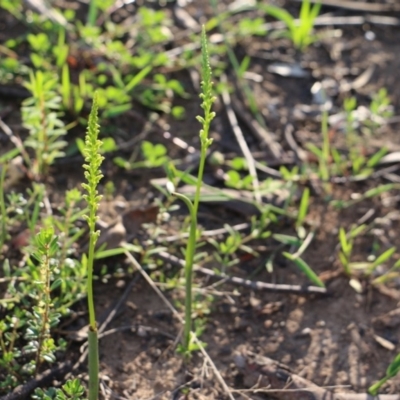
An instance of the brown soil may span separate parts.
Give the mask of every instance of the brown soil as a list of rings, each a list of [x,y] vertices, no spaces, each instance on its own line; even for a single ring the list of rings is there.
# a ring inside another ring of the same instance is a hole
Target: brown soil
[[[342,210],[336,209],[314,192],[307,223],[314,228],[317,235],[303,257],[327,284],[330,296],[290,294],[256,291],[230,284],[213,285],[217,282],[196,273],[196,285],[214,297],[201,340],[207,344],[206,350],[229,387],[237,390],[244,389],[240,373],[234,363],[233,355],[238,350],[250,350],[287,364],[294,372],[321,386],[337,386],[336,391],[363,392],[374,382],[383,376],[388,365],[400,350],[399,323],[385,314],[400,308],[400,284],[398,279],[386,287],[377,288],[362,280],[363,291],[360,295],[349,284],[349,279],[339,273],[338,248],[338,232],[340,227],[350,228],[371,209],[376,223],[370,234],[356,241],[352,261],[365,261],[372,251],[373,243],[380,242],[382,250],[395,245],[400,250],[398,193],[393,191]],[[260,38],[236,47],[238,56],[252,55],[249,71],[262,77],[261,83],[249,81],[267,125],[289,157],[294,155],[283,135],[287,122],[295,126],[294,136],[300,146],[308,142],[321,143],[320,122],[303,111],[312,104],[311,86],[315,82],[330,78],[339,88],[353,81],[370,67],[374,66],[371,78],[361,87],[332,95],[334,110],[339,111],[345,97],[355,94],[361,106],[367,104],[371,95],[383,87],[387,88],[397,116],[400,110],[400,55],[399,28],[366,23],[361,26],[339,26],[341,37],[326,38],[300,55],[294,52],[289,40]],[[147,282],[140,278],[106,330],[117,329],[100,340],[102,399],[227,399],[211,367],[197,352],[187,365],[175,351],[183,327]],[[129,203],[129,207],[147,207],[159,194],[150,186],[149,179],[165,176],[163,171],[122,173],[110,162],[107,166],[106,180],[114,180],[119,201]],[[227,272],[233,276],[267,282],[306,285],[306,278],[284,259],[277,257],[272,275],[263,268],[269,254],[261,254],[260,259],[245,260]],[[197,95],[186,72],[178,76],[194,96],[184,101],[186,116],[185,121],[163,120],[167,130],[198,149],[196,116],[199,112]],[[110,278],[107,283],[97,282],[95,295],[99,315],[110,309],[119,299],[130,280],[130,264],[121,257],[107,265],[114,272],[116,264],[124,271],[121,278]],[[222,227],[227,221],[232,225],[250,221],[251,215],[244,215],[220,205],[201,206],[200,222],[207,230]],[[225,153],[234,152],[241,154],[226,118],[223,105],[219,103],[217,107],[218,115],[213,126],[214,149]],[[356,183],[333,184],[332,198],[348,201],[354,195],[387,182],[383,177]],[[400,143],[397,133],[399,124],[394,122],[381,129],[365,144],[367,151],[371,152],[384,145],[397,150]],[[287,78],[268,72],[268,67],[275,61],[298,62],[311,74],[304,78]],[[65,166],[56,167],[59,174],[50,185],[54,190],[53,202],[61,190],[75,186],[79,178],[63,173]],[[146,140],[167,143],[171,156],[182,157],[187,153],[163,137],[161,130],[147,134]],[[184,221],[185,212],[183,208],[172,216],[170,223],[158,221],[169,234],[175,234]],[[242,127],[253,152],[263,152],[260,160],[272,157],[243,123]],[[212,12],[201,0],[196,0],[184,7],[194,17]],[[183,300],[185,291],[176,289],[163,292],[174,305]],[[381,391],[388,393],[400,393],[400,376],[389,381]],[[274,233],[294,234],[291,224],[281,220]],[[367,15],[362,12],[353,12],[325,7],[323,12],[332,12],[336,15]],[[134,114],[118,121],[121,131],[131,129]],[[164,261],[159,267],[166,275],[175,267]],[[281,1],[291,12],[297,10],[297,2]],[[212,183],[216,179],[210,166],[206,177]],[[337,131],[332,138],[333,143],[344,143]],[[372,41],[365,39],[369,30],[376,35]],[[135,131],[140,131],[143,121],[135,121]],[[84,367],[74,375],[86,378]],[[245,398],[244,394],[234,393],[235,398]],[[152,217],[140,223],[156,222]],[[329,32],[334,28],[330,25],[323,29]],[[249,399],[260,396],[246,393]],[[259,245],[271,246],[271,240]],[[136,235],[139,226],[132,229]]]

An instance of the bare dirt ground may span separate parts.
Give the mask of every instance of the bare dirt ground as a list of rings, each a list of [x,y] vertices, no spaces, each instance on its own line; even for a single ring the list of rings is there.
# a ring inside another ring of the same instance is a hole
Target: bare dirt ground
[[[236,398],[270,398],[265,394],[240,393],[246,386],[246,378],[234,363],[234,352],[247,350],[269,357],[287,365],[297,374],[320,386],[335,387],[336,392],[361,393],[381,377],[394,356],[400,352],[399,317],[388,313],[400,309],[400,284],[398,280],[378,289],[363,281],[363,293],[359,294],[349,286],[348,279],[341,274],[337,248],[339,226],[349,227],[370,212],[377,223],[373,234],[356,242],[353,257],[355,261],[365,260],[371,252],[371,247],[376,240],[400,249],[398,192],[366,200],[343,210],[336,209],[317,193],[313,193],[307,224],[316,228],[316,237],[303,257],[327,284],[329,295],[282,293],[250,289],[227,283],[213,285],[218,281],[196,274],[198,287],[214,296],[206,328],[201,338],[211,359]],[[317,81],[330,81],[336,89],[332,91],[333,107],[340,108],[344,99],[353,93],[362,105],[382,87],[386,87],[395,109],[394,115],[400,115],[400,55],[399,26],[389,26],[384,18],[400,18],[399,13],[374,13],[383,19],[377,23],[366,22],[359,26],[329,23],[318,30],[336,31],[335,37],[326,37],[300,55],[295,52],[287,39],[255,39],[237,46],[235,51],[239,57],[251,55],[249,71],[260,77],[260,82],[249,81],[269,130],[284,149],[284,155],[293,161],[293,152],[284,135],[285,127],[290,123],[294,128],[293,137],[301,148],[307,142],[321,143],[320,125],[313,110],[311,87]],[[107,329],[116,329],[101,339],[100,345],[102,397],[109,399],[226,399],[227,395],[216,378],[214,371],[201,355],[195,354],[187,365],[176,352],[176,344],[181,332],[181,324],[145,280],[134,275],[135,283]],[[115,181],[119,201],[126,202],[135,207],[147,207],[159,195],[149,184],[150,178],[163,177],[163,172],[122,172],[110,163],[107,167],[106,179]],[[264,282],[306,285],[305,277],[283,259],[277,259],[272,274],[266,272],[264,266],[269,250],[258,259],[246,259],[229,270],[229,275]],[[200,111],[196,92],[186,71],[177,75],[192,97],[185,101],[186,115],[185,121],[164,118],[166,130],[198,149],[196,116]],[[201,206],[200,223],[207,229],[249,222],[251,215],[233,211],[222,204],[206,204]],[[132,278],[125,276],[121,278],[110,278],[107,283],[97,282],[95,292],[98,314],[103,315],[118,302]],[[226,153],[241,153],[227,121],[224,106],[218,100],[216,120],[212,127],[213,149]],[[369,154],[386,144],[391,151],[400,149],[398,119],[391,122],[363,144]],[[333,183],[332,198],[344,201],[388,181],[378,176],[362,182]],[[271,71],[270,65],[277,62],[298,63],[307,71],[307,76],[299,78],[279,76]],[[65,165],[55,167],[54,193],[75,186],[80,177],[65,173]],[[260,154],[259,159],[271,161],[271,154],[252,134],[242,119],[241,124],[252,152]],[[201,0],[195,0],[183,8],[202,23],[212,11]],[[332,17],[369,16],[368,12],[337,7],[323,7],[322,11]],[[140,131],[144,121],[129,114],[118,121],[120,129]],[[167,144],[171,154],[184,156],[185,152],[164,138],[161,130],[149,134],[146,139]],[[184,214],[183,209],[162,225],[172,236],[183,221]],[[389,394],[400,394],[400,377],[387,383],[382,392]],[[129,263],[121,257],[107,263],[111,271],[116,268],[129,269]],[[184,291],[175,290],[163,292],[173,304],[183,299]],[[278,233],[293,233],[291,225],[281,220]],[[67,330],[76,330],[85,324],[85,319],[77,319]],[[298,3],[281,1],[292,12],[298,11]],[[71,340],[72,358],[79,354],[79,345]],[[177,267],[165,261],[159,266],[169,272]],[[365,71],[369,71],[365,82],[353,84]],[[332,143],[341,143],[340,133],[333,132]],[[213,182],[213,171],[209,165],[206,178]],[[85,310],[86,304],[76,305],[76,311]],[[73,373],[85,377],[83,369]],[[259,245],[271,246],[269,239]],[[233,94],[240,102],[240,96]]]

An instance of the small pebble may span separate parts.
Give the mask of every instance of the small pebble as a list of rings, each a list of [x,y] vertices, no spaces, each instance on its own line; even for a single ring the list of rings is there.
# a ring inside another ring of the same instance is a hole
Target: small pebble
[[[368,31],[366,32],[365,33],[365,39],[369,41],[372,41],[376,39],[376,36],[374,32],[372,31]]]
[[[269,319],[265,320],[263,324],[264,326],[264,328],[268,329],[272,327],[273,323],[273,321]]]
[[[125,283],[126,284],[124,280],[118,280],[116,283],[116,287],[118,288],[122,288],[125,287]]]

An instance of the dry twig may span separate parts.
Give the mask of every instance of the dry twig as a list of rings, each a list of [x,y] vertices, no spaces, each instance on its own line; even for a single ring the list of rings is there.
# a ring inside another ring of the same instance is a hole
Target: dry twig
[[[231,283],[250,288],[254,290],[263,290],[276,292],[310,294],[319,294],[324,295],[328,294],[327,290],[324,288],[313,286],[290,285],[286,284],[275,284],[249,280],[236,277],[231,277],[223,273],[216,273],[209,269],[194,265],[194,271],[198,272],[211,277],[224,280]],[[175,265],[183,267],[186,263],[182,260],[164,251],[161,251],[154,255]]]
[[[227,89],[222,89],[222,99],[225,106],[229,122],[240,147],[246,160],[248,167],[250,175],[253,179],[254,192],[254,196],[257,202],[261,203],[261,195],[259,191],[259,182],[255,165],[255,162],[250,150],[245,139],[242,131],[239,126],[237,119],[232,107],[232,102],[229,93]],[[227,79],[225,74],[221,74],[221,82],[227,85]]]

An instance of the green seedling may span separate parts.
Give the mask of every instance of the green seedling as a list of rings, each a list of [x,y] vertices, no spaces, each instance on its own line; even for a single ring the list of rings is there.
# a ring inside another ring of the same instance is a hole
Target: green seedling
[[[321,4],[317,3],[312,6],[310,0],[303,0],[300,12],[299,19],[297,20],[288,12],[282,8],[270,5],[260,5],[261,9],[266,13],[280,20],[286,24],[288,31],[285,35],[290,38],[297,50],[303,51],[311,44],[316,41],[316,36],[312,34],[314,23],[320,12]]]
[[[368,158],[363,153],[363,148],[360,144],[361,139],[359,134],[355,131],[359,125],[361,130],[365,135],[370,135],[373,129],[377,128],[384,123],[384,116],[387,118],[391,113],[385,114],[386,107],[389,107],[390,101],[386,96],[385,89],[373,97],[369,110],[370,116],[361,120],[358,117],[359,113],[357,109],[357,102],[355,96],[344,100],[343,106],[346,118],[346,126],[345,130],[346,140],[346,145],[349,150],[349,154],[348,158],[351,165],[352,174],[359,177],[368,176],[373,172],[373,169],[387,152],[386,148],[379,149],[375,154]],[[344,172],[347,170],[347,162],[338,153],[333,156],[339,171]],[[380,124],[377,123],[379,120]]]
[[[3,306],[13,310],[13,317],[7,316],[0,321],[0,346],[1,350],[0,363],[0,368],[7,372],[4,380],[0,385],[0,391],[10,391],[18,384],[23,383],[27,376],[35,376],[44,362],[51,363],[55,361],[55,351],[65,350],[66,343],[60,340],[57,344],[51,336],[50,330],[58,324],[61,314],[54,302],[55,297],[53,292],[60,287],[61,280],[55,277],[57,268],[56,257],[59,249],[57,236],[55,236],[52,228],[45,228],[34,236],[32,245],[29,249],[30,256],[27,260],[27,266],[18,271],[19,275],[13,272],[7,259],[3,264],[4,277],[10,281],[7,291],[9,295]],[[27,308],[30,298],[33,303],[32,309]],[[21,344],[23,340],[26,344],[21,348]]]
[[[385,251],[379,256],[369,265],[367,273],[370,274],[380,265],[384,263],[392,257],[396,251],[396,247],[391,247]],[[396,266],[397,262],[395,265]]]
[[[243,18],[239,21],[237,29],[238,29],[238,37],[248,38],[250,36],[264,36],[268,33],[265,26],[265,22],[263,18],[258,17],[253,19],[249,18]]]
[[[363,126],[361,129],[363,133],[369,135],[373,135],[376,129],[385,124],[387,119],[393,116],[393,106],[391,105],[391,101],[385,88],[381,88],[378,92],[372,96],[371,102],[369,106],[369,115],[367,119],[363,121]]]
[[[66,10],[65,18],[75,23],[68,25],[70,36],[80,37],[78,41],[68,42],[65,27],[56,25],[50,21],[42,22],[39,15],[33,13],[32,25],[37,25],[39,32],[7,41],[5,50],[8,57],[0,57],[0,80],[18,80],[21,76],[25,78],[29,71],[17,58],[20,42],[27,42],[31,51],[29,55],[35,68],[45,70],[60,81],[55,90],[62,96],[62,107],[77,117],[79,122],[84,125],[88,122],[80,115],[95,90],[99,90],[99,107],[103,109],[103,117],[113,118],[131,109],[133,96],[147,107],[169,113],[173,113],[178,119],[183,113],[183,108],[173,106],[173,95],[185,95],[182,85],[175,79],[168,80],[163,74],[155,74],[152,78],[147,78],[156,67],[165,66],[171,63],[171,59],[162,51],[160,46],[171,38],[168,27],[170,22],[164,11],[156,11],[142,6],[138,12],[139,16],[133,26],[124,27],[109,20],[101,28],[95,25],[96,17],[112,5],[110,1],[98,1],[92,0],[89,5],[87,25],[74,21],[72,10]],[[131,29],[140,32],[135,43],[135,56],[132,56],[132,49],[125,45],[126,37]],[[74,82],[78,71],[78,83]],[[58,36],[57,43],[52,39]],[[48,33],[54,32],[55,36]]]
[[[309,205],[310,196],[310,192],[309,188],[305,188],[303,192],[299,207],[297,218],[295,226],[298,236],[302,239],[304,239],[306,233],[304,227],[304,221],[308,211]]]
[[[239,189],[252,189],[253,185],[253,177],[249,175],[247,175],[243,177],[241,175],[238,171],[234,170],[231,170],[226,172],[225,185],[232,188]]]
[[[251,254],[256,257],[258,254],[250,247],[245,244],[254,238],[254,234],[249,235],[245,237],[239,232],[234,230],[232,227],[225,223],[224,227],[227,231],[228,235],[225,241],[218,241],[214,239],[209,239],[209,243],[213,245],[217,250],[213,253],[216,261],[221,265],[223,269],[228,268],[238,263],[239,259],[236,253],[239,251],[242,251],[246,253]]]
[[[400,266],[400,258],[389,270],[380,276],[376,278],[372,281],[373,284],[378,285],[386,283],[390,281],[391,280],[395,279],[399,276],[400,270],[399,272]]]
[[[138,168],[157,168],[166,165],[170,161],[167,152],[167,148],[162,144],[154,144],[148,141],[143,141],[141,144],[141,150],[144,161],[127,161],[120,157],[115,157],[113,161],[117,165],[127,170],[132,170]]]
[[[56,65],[60,70],[67,62],[67,58],[70,51],[70,47],[69,46],[66,42],[66,30],[62,28],[59,29],[58,41],[56,45],[52,47],[53,56],[55,57]]]
[[[373,385],[369,387],[368,392],[369,394],[373,396],[377,396],[378,392],[382,385],[388,381],[390,379],[396,376],[400,371],[400,354],[398,354],[387,368],[385,377]]]
[[[343,104],[343,108],[345,113],[346,119],[346,132],[348,136],[351,132],[353,132],[356,127],[355,125],[356,121],[354,111],[356,110],[357,106],[357,99],[353,96],[348,98],[344,99]]]
[[[276,222],[276,217],[269,206],[265,206],[260,215],[261,216],[253,216],[251,220],[251,226],[249,235],[245,235],[236,230],[228,224],[223,225],[228,235],[224,241],[218,241],[214,239],[210,239],[207,241],[217,249],[213,254],[214,259],[224,268],[228,268],[236,264],[240,261],[238,254],[239,251],[249,254],[256,258],[259,254],[248,244],[252,241],[259,239],[265,240],[271,236],[271,231],[268,229],[271,222]]]
[[[3,248],[3,246],[7,237],[7,218],[5,201],[4,190],[4,183],[8,165],[5,163],[3,163],[0,172],[0,206],[1,216],[0,239],[0,252]]]
[[[319,177],[323,182],[323,186],[326,192],[329,193],[331,192],[331,187],[329,182],[331,175],[331,170],[330,166],[331,162],[331,153],[332,149],[329,137],[328,124],[328,112],[324,109],[322,113],[322,121],[321,125],[322,139],[322,147],[321,149],[311,143],[306,144],[307,149],[313,153],[317,157],[318,161],[318,169],[317,173]]]
[[[281,234],[273,234],[272,237],[276,240],[284,245],[289,245],[293,248],[299,248],[295,253],[283,252],[282,253],[283,256],[294,263],[300,271],[304,273],[309,280],[316,285],[320,287],[325,287],[324,283],[320,279],[317,275],[308,264],[308,263],[301,258],[302,255],[308,247],[312,241],[314,237],[314,233],[310,232],[304,239],[305,240],[293,236]]]
[[[364,179],[372,174],[375,168],[388,151],[387,148],[383,147],[373,154],[369,156],[364,155],[364,148],[361,143],[361,139],[360,134],[356,132],[357,127],[361,127],[361,131],[365,131],[372,123],[374,113],[370,110],[370,117],[362,120],[358,119],[357,104],[356,99],[353,97],[345,100],[343,106],[346,119],[345,128],[346,147],[348,148],[348,154],[342,154],[335,148],[331,145],[328,132],[328,115],[325,110],[322,115],[322,138],[323,140],[322,149],[311,143],[306,144],[307,149],[317,157],[318,161],[318,176],[325,182],[324,186],[328,193],[332,190],[328,182],[332,176],[346,176],[350,174],[354,176],[354,179]],[[385,105],[379,108],[372,100],[370,108],[376,110],[385,110],[389,100],[385,97],[382,101],[381,97],[385,95],[385,90],[383,94],[374,96],[374,98],[380,98],[376,101],[379,105],[380,101]],[[376,120],[383,124],[385,119],[376,117]]]
[[[277,222],[277,218],[269,204],[262,209],[260,216],[252,216],[251,221],[251,232],[250,234],[253,239],[266,239],[271,236],[271,232],[269,229],[270,225]]]
[[[53,400],[51,399],[60,400],[86,400],[85,393],[85,389],[80,382],[79,379],[72,379],[74,380],[69,380],[60,388],[50,388],[46,390],[39,388],[37,388],[32,396],[32,399],[37,400]]]
[[[292,248],[297,248],[296,253],[282,252],[283,256],[294,263],[300,270],[302,272],[306,275],[308,279],[316,285],[321,287],[325,287],[324,283],[321,281],[317,275],[307,263],[301,257],[312,241],[314,237],[314,233],[310,232],[304,239],[294,236],[282,234],[272,234],[272,238],[276,240],[285,246],[289,246]]]
[[[55,352],[57,348],[50,334],[50,328],[55,326],[59,323],[60,314],[52,309],[51,291],[59,287],[61,283],[60,279],[52,281],[54,265],[52,263],[59,249],[57,236],[55,236],[52,228],[43,229],[36,235],[34,243],[35,250],[32,255],[39,263],[39,276],[36,280],[38,301],[38,305],[34,307],[32,315],[28,315],[28,327],[26,337],[29,341],[28,345],[24,349],[26,353],[35,353],[36,357],[35,361],[32,365],[35,369],[35,375],[38,373],[41,363],[46,361],[51,363],[55,361]]]
[[[6,10],[11,14],[17,19],[21,19],[23,18],[22,7],[22,1],[20,0],[2,0],[1,5],[2,8]]]
[[[87,183],[81,184],[87,193],[84,196],[88,206],[88,214],[84,215],[89,227],[89,243],[87,265],[87,289],[89,316],[89,330],[88,334],[89,344],[89,400],[97,400],[99,387],[99,360],[98,345],[97,326],[95,314],[93,288],[93,266],[96,243],[101,231],[96,230],[97,212],[101,198],[98,192],[97,187],[103,176],[100,169],[101,164],[104,158],[100,153],[102,143],[98,138],[99,133],[98,116],[98,103],[97,94],[95,94],[91,111],[89,118],[84,150],[85,162],[83,166]]]
[[[350,269],[356,271],[362,271],[365,275],[366,276],[370,276],[376,269],[378,267],[383,264],[390,259],[395,252],[396,251],[396,247],[391,247],[385,251],[372,262],[360,262],[350,263]]]
[[[289,169],[285,166],[280,166],[279,171],[282,177],[282,179],[286,182],[296,182],[300,180],[301,178],[300,168],[299,166],[295,166],[290,169]]]
[[[366,225],[361,225],[357,227],[352,227],[348,233],[341,227],[339,231],[339,242],[340,246],[339,259],[344,269],[345,274],[351,279],[350,284],[356,291],[360,292],[362,289],[361,285],[356,276],[356,275],[361,273],[366,277],[370,276],[375,271],[377,267],[385,263],[393,256],[396,251],[395,247],[390,248],[385,251],[372,262],[351,262],[351,257],[355,238],[362,234],[366,229]],[[372,283],[377,284],[383,283],[391,278],[394,271],[400,266],[400,262],[396,262],[392,268],[386,273],[377,278]]]
[[[67,143],[63,140],[66,130],[63,122],[60,118],[61,97],[56,92],[57,81],[54,76],[39,71],[30,74],[30,82],[26,82],[25,85],[32,94],[32,97],[25,100],[22,106],[22,118],[24,127],[29,130],[29,137],[25,140],[24,145],[33,149],[35,153],[35,159],[32,163],[32,171],[35,176],[42,176],[47,174],[50,166],[54,163],[55,159],[64,155],[63,150]]]
[[[28,34],[27,37],[28,42],[32,51],[30,55],[31,60],[33,65],[36,69],[44,68],[47,70],[51,70],[51,64],[46,56],[49,52],[52,45],[47,34],[41,32],[37,34]]]
[[[286,252],[282,252],[283,256],[294,263],[306,276],[309,280],[317,286],[324,288],[325,286],[318,276],[312,269],[303,259],[296,255]]]
[[[356,237],[357,237],[365,231],[367,225],[361,225],[359,226],[352,227],[348,233],[345,232],[344,228],[341,227],[339,231],[339,241],[341,249],[339,253],[339,258],[342,264],[344,271],[347,276],[351,277],[352,271],[350,261],[352,253],[354,241]]]

